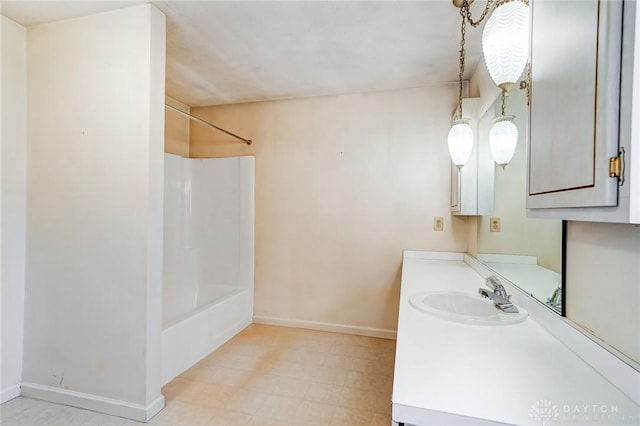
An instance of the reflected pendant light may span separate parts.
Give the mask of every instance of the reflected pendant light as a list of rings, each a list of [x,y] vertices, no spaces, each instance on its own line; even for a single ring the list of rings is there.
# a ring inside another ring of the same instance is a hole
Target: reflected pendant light
[[[507,92],[520,77],[528,60],[529,36],[529,11],[528,0],[498,0],[496,6],[484,27],[482,39],[482,47],[486,64],[492,80],[501,88],[503,92]]]
[[[496,163],[504,169],[511,160],[514,154],[517,143],[518,135],[518,131],[513,121],[514,116],[499,116],[494,119],[494,123],[490,131],[489,142],[491,151]]]
[[[503,91],[502,98],[502,110],[501,115],[495,118],[489,135],[489,143],[492,155],[496,163],[504,169],[511,160],[515,152],[518,139],[518,131],[516,126],[513,121],[515,117],[512,115],[505,115],[505,95]]]
[[[464,71],[465,61],[465,14],[466,10],[463,6],[460,13],[462,17],[459,69],[459,86],[458,107],[455,115],[451,123],[451,128],[448,134],[448,148],[451,159],[454,165],[460,170],[468,160],[472,150],[473,144],[473,132],[468,119],[463,118],[462,111],[462,98],[463,84],[462,80]]]

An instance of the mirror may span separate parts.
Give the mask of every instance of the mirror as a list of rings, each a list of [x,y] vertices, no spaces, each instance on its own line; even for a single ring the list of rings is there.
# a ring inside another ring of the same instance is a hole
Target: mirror
[[[528,120],[527,92],[514,86],[506,100],[506,115],[515,115],[514,122],[518,129],[518,144],[513,158],[505,168],[495,165],[495,205],[492,215],[478,217],[477,240],[477,259],[498,274],[512,282],[547,306],[562,314],[562,251],[563,221],[527,218],[525,205],[526,191],[526,140]],[[501,114],[501,98],[499,97],[481,118],[479,124],[479,138],[484,138],[488,141],[478,146],[488,147],[489,132],[495,117]]]

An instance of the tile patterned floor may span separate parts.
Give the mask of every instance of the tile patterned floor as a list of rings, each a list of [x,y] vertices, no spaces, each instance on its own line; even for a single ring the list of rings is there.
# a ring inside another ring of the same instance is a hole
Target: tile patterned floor
[[[167,406],[148,423],[160,426],[313,425],[345,425],[389,426],[391,422],[390,398],[392,389],[395,341],[334,333],[253,324],[163,388]],[[18,398],[0,406],[0,417],[2,426],[78,425],[82,426],[103,425],[142,425],[137,422],[74,408],[23,398]]]

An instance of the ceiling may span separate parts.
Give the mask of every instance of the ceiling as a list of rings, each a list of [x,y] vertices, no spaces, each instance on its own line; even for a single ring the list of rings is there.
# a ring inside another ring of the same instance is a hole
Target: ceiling
[[[264,100],[295,98],[416,87],[457,80],[461,21],[458,11],[449,0],[415,1],[323,1],[319,2],[297,1],[150,1],[167,16],[166,94],[191,106],[217,105]],[[146,3],[146,1],[13,1],[1,0],[1,13],[26,27]],[[467,26],[465,79],[474,70],[481,53],[481,29]],[[475,17],[481,12],[486,2],[479,1],[471,7]]]

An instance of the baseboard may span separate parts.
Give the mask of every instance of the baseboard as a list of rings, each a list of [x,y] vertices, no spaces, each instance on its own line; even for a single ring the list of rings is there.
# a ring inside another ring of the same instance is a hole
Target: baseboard
[[[22,383],[21,390],[21,395],[27,397],[70,406],[81,408],[106,414],[143,422],[148,421],[164,407],[164,396],[161,395],[149,404],[145,406],[128,402],[60,388],[30,383]]]
[[[21,395],[20,383],[11,386],[4,389],[0,392],[0,404],[4,403],[13,399]]]
[[[376,328],[355,326],[302,320],[285,319],[263,316],[253,316],[253,323],[307,329],[365,336],[396,340],[397,331]]]
[[[165,404],[165,399],[162,394],[145,407],[145,411],[146,417],[145,421],[149,421],[164,408]]]

